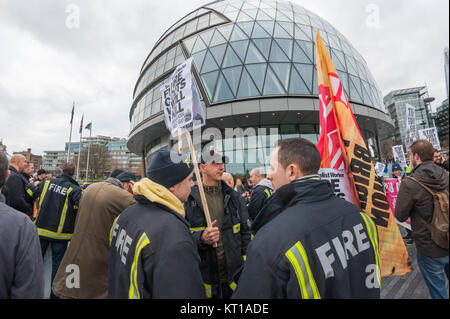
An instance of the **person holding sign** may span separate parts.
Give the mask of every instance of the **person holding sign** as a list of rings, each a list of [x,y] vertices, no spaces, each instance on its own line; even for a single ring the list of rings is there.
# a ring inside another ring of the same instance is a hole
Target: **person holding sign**
[[[191,225],[191,230],[198,248],[201,260],[200,266],[207,298],[229,299],[236,285],[233,279],[233,275],[242,265],[246,256],[247,245],[250,241],[249,219],[247,209],[244,202],[239,194],[229,187],[222,179],[226,158],[215,151],[208,155],[203,154],[200,168],[202,175],[202,181],[208,207],[212,222],[211,226],[207,226],[202,202],[198,185],[194,186],[188,200],[185,205],[186,217]],[[216,243],[218,248],[213,248]]]

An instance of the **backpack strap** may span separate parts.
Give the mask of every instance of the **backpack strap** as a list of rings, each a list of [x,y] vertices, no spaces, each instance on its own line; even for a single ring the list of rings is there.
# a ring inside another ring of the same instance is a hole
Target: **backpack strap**
[[[408,178],[414,181],[424,188],[426,190],[431,194],[433,195],[434,198],[435,192],[433,191],[428,187],[419,181],[415,178],[411,176],[408,177]]]

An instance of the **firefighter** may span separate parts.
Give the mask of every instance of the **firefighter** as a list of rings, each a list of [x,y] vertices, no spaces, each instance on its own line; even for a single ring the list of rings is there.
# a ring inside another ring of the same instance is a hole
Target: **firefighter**
[[[192,176],[193,164],[184,156],[179,156],[176,152],[165,150],[159,150],[154,155],[149,165],[147,173],[148,178],[144,178],[135,184],[133,189],[137,203],[124,210],[114,222],[110,232],[110,247],[108,298],[151,299],[163,298],[168,299],[197,299],[205,297],[199,266],[199,257],[190,232],[189,225],[185,218],[185,213],[183,204],[187,199],[193,185]]]
[[[81,199],[82,191],[78,184],[73,178],[75,170],[75,165],[71,163],[67,163],[62,166],[61,175],[54,178],[48,179],[40,183],[33,196],[37,198],[39,210],[35,222],[38,231],[43,258],[49,245],[50,245],[52,250],[52,275],[51,277],[52,283],[67,247],[68,243],[72,237],[74,229],[76,216],[80,199]],[[50,298],[54,298],[53,291]]]
[[[318,174],[321,158],[316,146],[304,138],[281,140],[271,154],[268,178],[273,184],[275,191],[252,225],[252,232],[257,233],[248,248],[247,259],[240,277],[233,298],[268,299],[300,298],[305,299],[334,298],[380,298],[380,275],[377,233],[375,225],[371,219],[352,204],[334,195],[333,188],[327,180],[322,180]]]

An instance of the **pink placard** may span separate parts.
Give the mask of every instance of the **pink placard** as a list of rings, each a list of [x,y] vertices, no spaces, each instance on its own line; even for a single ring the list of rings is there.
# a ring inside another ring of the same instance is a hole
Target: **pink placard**
[[[401,182],[398,179],[394,178],[389,178],[384,180],[384,185],[386,197],[390,206],[391,209],[395,217],[395,207],[400,186]],[[400,224],[405,227],[409,229],[411,229],[410,223],[410,219],[408,219],[405,223],[401,223],[397,221]]]

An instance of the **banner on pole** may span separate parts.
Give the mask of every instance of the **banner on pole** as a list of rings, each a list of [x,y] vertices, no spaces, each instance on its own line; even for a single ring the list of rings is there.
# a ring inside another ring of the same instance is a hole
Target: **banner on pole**
[[[436,127],[432,127],[432,128],[423,129],[419,130],[419,137],[420,139],[424,139],[430,142],[436,150],[441,150],[441,146],[439,140]]]
[[[411,104],[406,104],[406,114],[405,119],[406,123],[405,128],[405,138],[404,140],[406,149],[409,151],[410,147],[413,142],[417,140],[416,120],[415,107],[410,105]]]
[[[393,154],[395,162],[399,163],[401,165],[402,169],[406,167],[406,159],[404,151],[402,145],[397,145],[392,147]]]
[[[327,137],[335,133],[330,130],[328,119],[334,119],[338,139],[344,163],[344,168],[348,175],[350,194],[358,206],[373,220],[377,227],[379,237],[379,249],[381,268],[381,276],[402,275],[411,271],[408,254],[400,232],[385,195],[383,187],[383,179],[377,175],[370,154],[357,124],[341,82],[325,45],[317,31],[316,44],[317,74],[319,89],[320,122],[321,126],[321,141],[318,145],[319,150],[330,164],[335,158],[334,144],[333,140]],[[325,168],[324,158],[322,158],[321,167]]]
[[[200,103],[199,95],[191,71],[193,58],[190,58],[176,68],[176,69],[165,83],[160,88],[162,98],[165,117],[167,127],[173,136],[178,136],[178,128],[182,128],[186,130],[191,131],[205,124],[205,115],[202,107]]]
[[[401,182],[398,179],[394,178],[389,178],[384,180],[384,185],[386,197],[389,203],[391,209],[395,217],[395,207],[398,194]],[[396,219],[397,224],[398,224],[410,230],[411,230],[411,223],[409,218],[406,222],[400,222]]]

